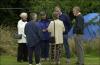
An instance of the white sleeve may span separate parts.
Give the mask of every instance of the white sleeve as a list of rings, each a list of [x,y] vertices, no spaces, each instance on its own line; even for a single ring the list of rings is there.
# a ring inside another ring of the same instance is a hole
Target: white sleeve
[[[17,26],[18,34],[20,34],[20,22],[19,20]]]
[[[54,21],[51,21],[48,27],[48,32],[51,32],[52,26],[52,22]]]
[[[24,31],[22,35],[25,37],[26,37],[25,33]],[[25,23],[24,30],[25,32],[25,27],[27,23]]]

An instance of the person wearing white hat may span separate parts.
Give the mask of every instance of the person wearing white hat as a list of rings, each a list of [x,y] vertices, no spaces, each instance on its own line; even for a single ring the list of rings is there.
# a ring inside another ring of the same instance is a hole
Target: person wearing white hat
[[[22,36],[22,38],[20,39],[18,39],[18,46],[17,57],[17,61],[20,62],[24,61],[24,62],[28,61],[28,50],[26,44],[27,43],[25,34],[24,33],[24,29],[27,22],[27,17],[28,17],[27,13],[23,12],[19,15],[21,19],[19,20],[17,25],[18,33],[19,34],[23,35]]]

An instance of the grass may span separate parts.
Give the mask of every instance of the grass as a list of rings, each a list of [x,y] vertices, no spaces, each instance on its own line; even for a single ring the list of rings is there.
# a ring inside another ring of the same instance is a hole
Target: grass
[[[28,63],[27,62],[19,63],[16,61],[16,57],[12,56],[0,56],[0,65],[28,65]],[[100,61],[99,63],[100,58],[99,57],[95,57],[87,56],[85,58],[85,65],[100,65]],[[61,58],[61,65],[66,65],[66,58]],[[45,61],[40,63],[42,63],[42,65],[51,65],[49,61]],[[71,64],[69,65],[76,65],[74,64],[75,62],[75,58],[71,58]],[[34,65],[35,65],[34,61],[33,64]]]

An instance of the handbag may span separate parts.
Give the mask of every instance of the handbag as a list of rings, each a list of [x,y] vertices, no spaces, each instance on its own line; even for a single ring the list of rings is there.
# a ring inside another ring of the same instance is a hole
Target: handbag
[[[50,39],[50,43],[55,43],[55,21],[54,24],[54,36],[51,36]]]
[[[22,34],[18,34],[18,32],[15,32],[14,34],[14,38],[17,39],[22,39]]]

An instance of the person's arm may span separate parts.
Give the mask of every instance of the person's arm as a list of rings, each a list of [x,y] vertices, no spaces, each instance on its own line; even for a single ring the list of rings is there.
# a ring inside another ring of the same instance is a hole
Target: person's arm
[[[48,30],[46,29],[41,30],[44,32],[45,32]]]
[[[68,26],[68,32],[71,30],[72,26],[71,25],[71,21],[69,15],[66,15],[66,19]]]
[[[26,28],[25,30],[26,26],[27,25],[25,25],[23,34],[22,34],[25,38],[26,36],[25,32]],[[27,23],[26,22],[26,24],[27,24]]]
[[[50,32],[52,31],[51,28],[52,30],[53,21],[51,21],[47,29],[49,33]]]
[[[80,30],[83,30],[84,28],[84,20],[82,16],[81,15],[78,19],[78,21],[80,25],[78,26]]]
[[[24,30],[24,33],[26,36],[27,32],[27,25],[26,23]]]
[[[21,27],[20,22],[21,21],[18,21],[17,28],[18,34],[21,34],[20,29],[20,25]]]
[[[63,32],[65,32],[65,28],[63,22],[62,23]]]
[[[34,25],[36,30],[35,31],[35,32],[40,39],[41,40],[43,40],[43,36],[42,29],[36,25],[36,22]]]

